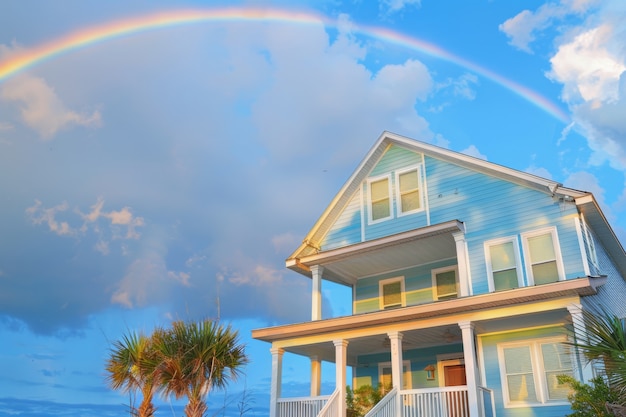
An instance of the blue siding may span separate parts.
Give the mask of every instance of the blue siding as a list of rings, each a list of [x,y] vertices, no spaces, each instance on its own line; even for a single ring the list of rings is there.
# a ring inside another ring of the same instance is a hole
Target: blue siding
[[[530,339],[537,339],[551,337],[562,337],[565,333],[563,327],[552,327],[539,329],[515,332],[481,337],[483,351],[482,352],[482,358],[485,370],[485,380],[482,385],[493,390],[497,416],[518,417],[526,417],[530,416],[545,417],[561,417],[571,413],[571,409],[569,404],[563,405],[541,405],[517,408],[504,408],[502,385],[498,360],[498,354],[497,345],[500,343],[520,341],[526,341]]]
[[[405,293],[407,306],[433,302],[434,298],[433,295],[431,270],[444,267],[453,266],[457,264],[456,259],[447,259],[434,263],[418,266],[405,270],[392,272],[387,274],[359,279],[355,287],[355,314],[370,312],[379,310],[379,281],[384,279],[403,276],[405,281]]]
[[[321,246],[323,250],[328,250],[353,244],[361,241],[361,201],[360,194],[356,193],[337,220],[333,227],[322,242]]]
[[[411,385],[412,389],[423,388],[434,388],[439,386],[438,376],[437,374],[435,380],[428,380],[424,368],[429,365],[437,365],[437,355],[463,352],[463,348],[461,344],[448,344],[445,345],[427,348],[413,349],[408,349],[403,351],[403,361],[409,361],[411,373]],[[354,388],[365,385],[377,386],[379,382],[378,371],[378,367],[379,363],[391,362],[391,356],[389,352],[376,354],[364,355],[357,358],[357,364],[354,375],[356,383]],[[381,344],[384,339],[381,336]]]
[[[604,249],[601,245],[596,245],[596,251],[601,274],[607,275],[607,280],[606,284],[599,288],[597,294],[595,295],[582,298],[582,302],[585,307],[600,307],[620,317],[626,317],[626,304],[624,301],[624,294],[626,294],[626,282],[617,269]]]

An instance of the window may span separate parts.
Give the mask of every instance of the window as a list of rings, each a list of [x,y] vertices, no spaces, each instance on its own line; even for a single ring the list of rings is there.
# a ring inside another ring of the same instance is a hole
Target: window
[[[549,228],[522,234],[527,273],[529,285],[537,285],[555,282],[564,279],[563,268],[561,264],[561,257],[557,239],[556,228]]]
[[[386,175],[385,177],[368,180],[368,185],[370,204],[369,217],[370,223],[376,222],[391,217],[390,180]]]
[[[420,184],[421,184],[419,167],[415,167],[407,170],[396,172],[396,184],[397,214],[400,216],[422,210],[422,196]]]
[[[522,287],[519,252],[516,236],[502,239],[493,240],[485,243],[485,251],[488,275],[490,277],[489,286],[490,291],[496,291]]]
[[[521,406],[531,404],[563,403],[567,401],[567,396],[570,392],[567,386],[558,383],[557,376],[562,374],[573,375],[571,357],[568,347],[564,344],[562,339],[539,339],[533,341],[498,345],[498,354],[501,373],[502,386],[507,406]]]
[[[598,259],[593,236],[584,218],[582,218],[581,221],[583,229],[585,236],[585,242],[587,249],[588,253],[588,257],[591,262],[596,269],[598,268]]]
[[[433,296],[434,300],[444,300],[458,297],[457,269],[455,265],[454,267],[449,267],[432,270],[433,284]]]
[[[391,309],[405,306],[404,283],[404,279],[401,277],[397,278],[394,278],[383,280],[379,282],[380,306],[381,309]]]
[[[392,386],[392,371],[391,362],[386,362],[382,363],[379,363],[379,381],[383,386],[383,390]],[[411,374],[410,361],[406,359],[403,363],[403,367],[402,390],[411,389],[412,386],[411,381]]]

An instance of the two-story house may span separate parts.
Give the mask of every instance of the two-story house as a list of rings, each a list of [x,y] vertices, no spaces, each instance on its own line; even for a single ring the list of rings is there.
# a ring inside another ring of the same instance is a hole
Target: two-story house
[[[368,416],[404,417],[415,416],[562,416],[570,412],[566,387],[559,385],[555,376],[568,373],[586,382],[593,374],[564,343],[574,323],[582,321],[581,310],[598,304],[624,318],[626,286],[626,254],[591,193],[565,188],[559,183],[385,131],[286,263],[288,268],[312,279],[312,321],[253,330],[253,338],[271,343],[272,364],[270,417],[345,416],[346,385],[392,383],[393,388]],[[311,398],[281,398],[282,359],[285,351],[308,357],[311,362]],[[321,286],[324,279],[352,289],[352,315],[323,319],[321,313]],[[334,362],[336,387],[332,395],[320,397],[321,361]],[[353,381],[346,381],[350,366]]]

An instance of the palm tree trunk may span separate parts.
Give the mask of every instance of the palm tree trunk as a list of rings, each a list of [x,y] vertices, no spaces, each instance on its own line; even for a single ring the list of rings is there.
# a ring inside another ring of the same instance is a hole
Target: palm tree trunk
[[[184,413],[186,417],[204,417],[205,413],[207,412],[208,408],[207,404],[202,399],[196,398],[191,398],[190,396],[188,404],[185,407]]]

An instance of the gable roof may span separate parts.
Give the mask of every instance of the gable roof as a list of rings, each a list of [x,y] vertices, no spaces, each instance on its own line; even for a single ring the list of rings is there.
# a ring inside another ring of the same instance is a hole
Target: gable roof
[[[490,162],[471,156],[422,142],[389,132],[384,131],[351,176],[338,192],[309,232],[299,247],[287,258],[286,263],[288,267],[298,264],[298,258],[318,253],[321,241],[366,178],[389,147],[393,145],[415,152],[441,160],[447,161],[466,168],[534,189],[557,198],[575,202],[619,269],[622,276],[626,277],[626,254],[623,248],[591,193],[564,187],[561,183]]]

